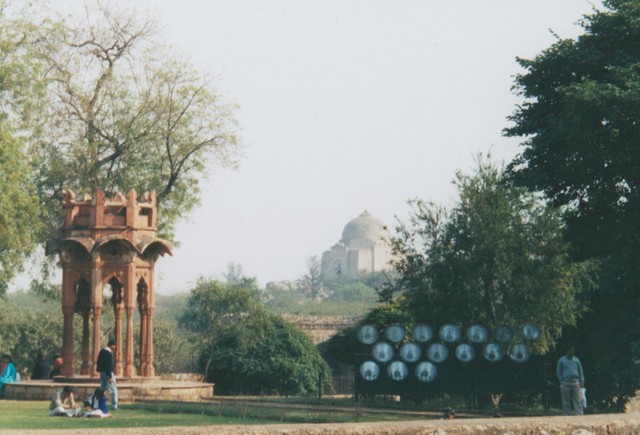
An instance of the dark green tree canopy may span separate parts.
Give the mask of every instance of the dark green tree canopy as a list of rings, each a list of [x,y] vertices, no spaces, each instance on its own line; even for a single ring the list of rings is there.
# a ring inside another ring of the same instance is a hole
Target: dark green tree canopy
[[[453,321],[465,326],[478,321],[491,329],[502,323],[517,326],[530,322],[538,323],[544,335],[537,344],[539,352],[545,353],[560,335],[563,325],[573,325],[584,307],[576,297],[589,283],[590,263],[573,263],[569,257],[569,249],[563,238],[561,222],[558,213],[534,195],[505,183],[502,169],[480,157],[478,167],[470,176],[458,172],[455,182],[459,193],[458,202],[449,210],[421,200],[413,201],[414,210],[408,224],[399,223],[392,247],[398,259],[395,264],[399,277],[397,285],[389,287],[382,294],[387,300],[398,290],[406,299],[415,320],[440,325]]]
[[[567,336],[581,348],[583,361],[590,376],[591,399],[597,404],[621,411],[627,399],[635,395],[640,386],[640,369],[636,362],[640,353],[640,320],[637,314],[640,307],[640,159],[640,2],[628,0],[606,0],[603,9],[583,18],[581,24],[585,33],[575,40],[560,40],[532,59],[518,59],[525,72],[517,76],[515,89],[524,99],[511,118],[513,125],[505,130],[506,135],[523,138],[523,150],[510,167],[512,178],[518,184],[541,192],[555,204],[563,207],[568,237],[578,259],[597,259],[601,266],[596,289],[587,294],[590,310],[580,321],[576,330],[567,330]]]
[[[181,324],[193,332],[197,348],[200,353],[207,379],[216,383],[216,391],[225,394],[293,394],[303,395],[316,394],[319,380],[324,386],[330,378],[329,369],[316,348],[306,335],[278,316],[268,312],[261,299],[261,294],[254,279],[236,276],[233,281],[223,282],[201,279],[190,294],[185,311],[181,319]]]
[[[625,0],[604,1],[605,9],[584,18],[581,23],[585,33],[575,40],[560,40],[532,59],[517,59],[525,71],[516,77],[515,89],[525,99],[510,118],[514,125],[505,130],[506,135],[523,137],[523,150],[510,167],[516,182],[537,191],[541,191],[557,205],[568,206],[567,223],[573,240],[582,255],[607,255],[623,249],[640,247],[640,110],[640,2]]]

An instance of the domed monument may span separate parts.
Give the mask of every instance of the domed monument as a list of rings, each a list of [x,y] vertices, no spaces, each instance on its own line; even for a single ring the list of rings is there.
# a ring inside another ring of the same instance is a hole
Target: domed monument
[[[390,247],[388,243],[389,233],[384,223],[370,213],[365,210],[362,214],[347,223],[342,233],[342,239],[322,255],[321,268],[321,274],[325,279],[338,276],[356,277],[363,273],[370,273],[387,269],[391,260]]]

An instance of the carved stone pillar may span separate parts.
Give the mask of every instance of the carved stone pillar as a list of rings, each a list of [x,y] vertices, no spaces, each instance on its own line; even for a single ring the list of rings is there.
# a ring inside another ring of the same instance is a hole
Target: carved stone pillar
[[[147,346],[148,338],[148,285],[142,280],[137,283],[137,300],[140,317],[140,344],[139,342],[140,360],[139,375],[145,377],[147,376],[148,370],[148,344]]]
[[[141,307],[140,312],[140,342],[139,346],[140,356],[140,362],[139,375],[145,377],[148,370],[147,367],[148,363],[147,346],[147,331],[148,317],[146,308],[142,309]]]
[[[112,282],[112,301],[114,312],[115,323],[114,324],[114,337],[117,343],[117,345],[114,357],[114,372],[118,378],[123,375],[123,357],[122,322],[123,300],[123,284]]]
[[[74,342],[73,320],[75,309],[74,275],[70,270],[70,263],[71,256],[69,251],[65,251],[60,255],[64,266],[62,278],[62,303],[63,321],[62,354],[64,362],[61,370],[61,374],[66,377],[71,377],[74,375],[73,356],[73,340]]]
[[[154,377],[155,373],[153,362],[154,353],[153,352],[153,314],[154,310],[151,306],[148,310],[147,333],[147,370],[145,376],[148,377]]]
[[[97,377],[97,357],[100,350],[101,344],[101,325],[102,307],[94,305],[93,308],[93,333],[92,354],[91,377]]]
[[[149,365],[148,376],[150,377],[155,376],[154,361],[153,325],[153,320],[155,305],[155,292],[149,290],[148,297],[149,316],[148,327],[148,367]],[[155,272],[152,266],[149,271],[149,283],[152,290],[153,290],[154,286],[155,278]],[[158,256],[155,256],[153,261],[155,262]]]
[[[91,371],[91,364],[90,357],[91,359],[90,348],[90,320],[91,310],[89,309],[82,312],[83,321],[82,342],[82,358],[81,375],[89,375]]]
[[[91,281],[91,309],[93,320],[93,332],[91,354],[91,369],[89,375],[92,377],[97,377],[97,357],[101,347],[101,323],[103,298],[102,265],[100,260],[99,253],[92,253]]]
[[[114,307],[115,321],[115,338],[117,345],[114,357],[114,372],[118,377],[122,376],[123,372],[123,351],[122,346],[123,342],[122,335],[122,313],[123,309],[122,305],[118,305]]]
[[[63,338],[62,353],[64,361],[61,374],[66,377],[73,377],[74,373],[73,358],[74,360],[73,345],[74,338],[73,329],[74,306],[63,306]]]
[[[127,327],[126,333],[127,337],[126,344],[126,355],[124,376],[127,378],[133,377],[135,373],[134,360],[134,327],[133,323],[134,311],[134,307],[130,305],[126,307]]]

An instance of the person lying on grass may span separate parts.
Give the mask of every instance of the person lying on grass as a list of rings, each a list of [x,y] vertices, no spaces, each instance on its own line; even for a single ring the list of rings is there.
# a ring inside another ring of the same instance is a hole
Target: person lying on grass
[[[105,395],[105,390],[102,388],[97,388],[94,393],[85,403],[85,408],[86,412],[85,417],[92,418],[110,418],[113,416],[108,412],[107,401]]]

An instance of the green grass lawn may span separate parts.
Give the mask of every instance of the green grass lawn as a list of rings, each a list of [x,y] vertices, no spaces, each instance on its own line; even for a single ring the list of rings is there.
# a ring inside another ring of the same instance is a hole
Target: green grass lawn
[[[191,426],[198,425],[266,423],[258,420],[253,421],[240,418],[228,417],[220,417],[204,414],[158,412],[152,409],[137,409],[132,405],[126,405],[113,413],[114,417],[110,419],[53,417],[48,417],[48,402],[38,401],[19,401],[1,400],[0,405],[0,428],[5,429],[65,429],[98,428],[139,427],[170,426]]]
[[[0,429],[65,429],[174,426],[271,424],[282,423],[337,423],[363,421],[397,420],[399,416],[374,410],[360,409],[356,411],[352,409],[343,411],[334,409],[326,410],[315,408],[292,409],[286,406],[255,406],[250,404],[200,403],[143,403],[124,405],[113,413],[114,417],[110,419],[98,419],[55,417],[48,417],[48,402],[40,401],[22,401],[0,400]]]

